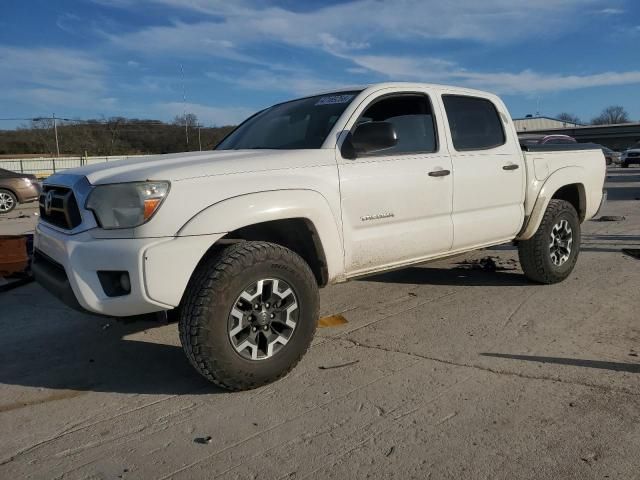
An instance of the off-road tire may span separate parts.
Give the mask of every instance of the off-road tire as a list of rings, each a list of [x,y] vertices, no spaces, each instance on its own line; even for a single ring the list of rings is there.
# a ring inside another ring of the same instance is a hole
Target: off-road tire
[[[549,204],[538,229],[534,236],[527,240],[523,240],[518,243],[518,250],[520,263],[526,277],[530,280],[538,283],[549,284],[561,282],[569,276],[575,266],[580,249],[580,223],[578,215],[572,204],[564,200],[552,199]],[[552,263],[550,252],[550,241],[551,231],[558,222],[563,219],[567,220],[572,230],[573,242],[569,258],[564,264],[557,266]]]
[[[266,242],[241,242],[228,247],[218,253],[204,259],[194,273],[190,281],[180,308],[179,330],[182,346],[190,362],[200,374],[213,383],[228,390],[248,390],[273,382],[283,377],[299,362],[311,343],[316,329],[319,310],[319,292],[315,278],[307,263],[297,254],[282,246]],[[300,310],[296,327],[288,343],[276,354],[269,358],[257,361],[245,359],[233,348],[228,332],[228,318],[238,296],[248,284],[258,279],[274,277],[284,280],[295,292]]]
[[[0,189],[0,194],[5,195],[11,198],[12,202],[12,205],[6,210],[0,210],[0,214],[5,214],[10,212],[14,210],[18,204],[18,200],[16,196],[9,190],[4,189]]]

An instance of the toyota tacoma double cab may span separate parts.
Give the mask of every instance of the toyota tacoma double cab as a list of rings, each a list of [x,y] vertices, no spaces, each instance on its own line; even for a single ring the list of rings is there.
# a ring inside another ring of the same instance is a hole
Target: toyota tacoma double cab
[[[40,201],[41,217],[36,229],[33,271],[38,282],[66,303],[81,310],[116,317],[175,310],[182,344],[190,363],[207,379],[230,390],[250,389],[280,379],[297,364],[313,340],[319,313],[319,287],[508,242],[516,242],[524,275],[535,282],[550,284],[564,280],[573,269],[579,254],[581,223],[595,216],[604,198],[605,161],[599,145],[521,145],[504,102],[494,95],[470,89],[414,83],[388,83],[324,93],[278,104],[254,114],[222,140],[214,151],[159,155],[73,169],[56,174],[45,180]]]

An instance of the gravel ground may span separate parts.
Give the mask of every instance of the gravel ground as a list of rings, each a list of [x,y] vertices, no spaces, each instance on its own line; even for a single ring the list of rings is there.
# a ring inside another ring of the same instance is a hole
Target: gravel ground
[[[627,217],[623,221],[587,222],[583,227],[583,251],[572,276],[554,287],[528,284],[522,276],[514,247],[505,246],[324,289],[322,293],[322,315],[342,314],[348,323],[319,330],[314,345],[298,367],[283,381],[250,392],[228,393],[209,385],[192,370],[180,349],[176,325],[149,321],[121,322],[74,313],[33,283],[0,295],[0,478],[248,478],[271,478],[564,479],[637,479],[640,475],[640,320],[640,262],[620,250],[640,246],[640,169],[610,170],[609,201],[602,214]],[[493,262],[478,261],[491,255]]]
[[[18,205],[14,210],[6,214],[0,214],[0,235],[21,235],[33,232],[38,219],[38,205],[36,201],[31,203]]]

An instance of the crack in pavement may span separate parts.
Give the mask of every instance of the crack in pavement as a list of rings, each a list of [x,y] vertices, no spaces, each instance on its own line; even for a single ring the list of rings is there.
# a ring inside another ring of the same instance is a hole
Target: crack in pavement
[[[457,362],[449,360],[386,347],[370,345],[365,344],[347,337],[332,337],[328,340],[335,342],[345,342],[357,347],[407,355],[411,357],[435,362],[457,367],[474,369],[498,375],[502,375],[531,380],[549,381],[563,384],[579,386],[597,389],[607,392],[615,392],[640,397],[640,392],[618,387],[612,387],[593,383],[568,380],[557,377],[530,374],[498,369],[470,363]]]
[[[394,312],[385,315],[380,318],[368,322],[346,331],[341,332],[335,335],[329,335],[321,337],[323,339],[310,347],[312,348],[316,348],[332,340],[338,340],[346,335],[352,334],[357,331],[385,320],[417,309],[428,304],[457,294],[459,292],[449,292],[439,296],[429,299],[428,299],[413,306]]]
[[[77,428],[67,429],[32,445],[16,452],[5,459],[0,460],[0,466],[3,466],[32,451],[49,443],[71,434],[90,428],[94,426],[140,410],[177,397],[179,395],[172,395],[151,402],[146,404],[140,405],[133,408],[94,422],[81,426]]]
[[[196,466],[212,458],[225,452],[236,448],[266,433],[269,433],[314,411],[325,408],[331,404],[367,387],[372,385],[398,373],[412,367],[417,362],[413,362],[374,379],[347,391],[343,394],[335,397],[326,402],[318,404],[295,415],[285,419],[267,428],[254,433],[236,442],[209,454],[194,461],[158,478],[158,480],[167,480],[173,478],[179,474]]]

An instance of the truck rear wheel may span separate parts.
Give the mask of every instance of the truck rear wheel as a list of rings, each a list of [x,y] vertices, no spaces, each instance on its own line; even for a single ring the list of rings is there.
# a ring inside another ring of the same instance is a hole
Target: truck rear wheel
[[[557,283],[567,278],[572,271],[576,263],[580,248],[580,224],[578,215],[572,204],[564,200],[552,199],[549,204],[539,227],[533,237],[518,243],[519,258],[525,276],[532,281],[545,284]]]
[[[284,376],[297,364],[308,348],[314,336],[318,317],[319,301],[318,287],[314,276],[306,262],[294,252],[280,245],[264,242],[240,242],[204,260],[194,274],[187,288],[179,319],[180,339],[188,359],[200,374],[217,385],[230,390],[247,390],[272,382]]]

